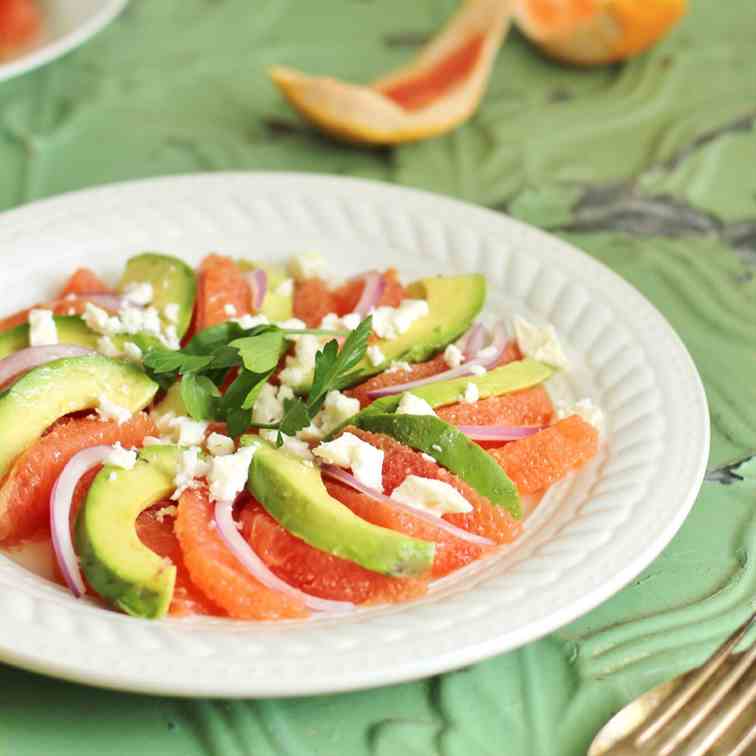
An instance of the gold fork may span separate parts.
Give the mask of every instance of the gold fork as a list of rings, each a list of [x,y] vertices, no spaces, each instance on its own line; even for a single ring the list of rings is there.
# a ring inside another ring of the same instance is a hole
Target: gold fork
[[[703,666],[658,687],[641,696],[615,715],[599,733],[591,745],[587,756],[703,756],[708,753],[723,756],[753,756],[756,752],[756,642],[744,653],[736,654],[735,649],[756,621],[756,612],[735,631]]]

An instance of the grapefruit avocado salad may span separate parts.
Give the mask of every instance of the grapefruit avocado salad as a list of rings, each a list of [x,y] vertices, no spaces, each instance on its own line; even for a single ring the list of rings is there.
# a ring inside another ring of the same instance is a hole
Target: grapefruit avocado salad
[[[286,263],[266,263],[210,254],[195,269],[177,257],[148,251],[127,259],[121,279],[111,287],[88,269],[75,270],[56,297],[0,320],[0,546],[7,550],[49,542],[58,581],[74,595],[139,618],[204,615],[250,620],[296,619],[419,598],[438,580],[513,543],[523,531],[523,521],[550,487],[590,461],[598,451],[603,413],[587,398],[572,404],[551,400],[551,377],[571,367],[554,328],[519,317],[490,323],[482,316],[487,282],[481,274],[439,275],[404,283],[394,269],[370,271],[338,282],[322,257],[313,253],[295,255]]]

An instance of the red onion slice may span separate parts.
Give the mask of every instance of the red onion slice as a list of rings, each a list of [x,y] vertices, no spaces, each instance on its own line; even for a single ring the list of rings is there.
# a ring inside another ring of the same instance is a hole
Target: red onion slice
[[[75,357],[96,354],[93,350],[74,345],[59,344],[47,346],[28,347],[12,354],[0,361],[0,388],[14,378],[34,368],[52,361],[68,357]]]
[[[521,439],[536,434],[547,426],[522,426],[518,427],[494,425],[460,425],[456,428],[472,440],[477,441],[509,441]]]
[[[417,509],[394,500],[375,489],[364,485],[353,476],[344,470],[334,465],[322,465],[321,470],[324,475],[347,485],[371,498],[386,504],[397,510],[428,523],[461,540],[484,546],[491,546],[495,545],[491,540],[458,527],[440,517],[435,516],[423,510]]]
[[[66,584],[76,598],[81,597],[86,591],[76,555],[72,544],[70,524],[70,515],[73,496],[77,485],[82,477],[93,468],[101,464],[113,449],[109,446],[99,445],[78,452],[68,462],[54,484],[50,498],[50,526],[55,557]]]
[[[475,323],[458,341],[456,345],[463,353],[466,360],[474,358],[483,346],[486,340],[491,338],[487,329],[480,323]]]
[[[383,274],[376,271],[371,271],[360,277],[364,280],[364,287],[360,298],[353,311],[363,317],[377,306],[385,290],[387,283]]]
[[[353,609],[354,605],[349,602],[329,600],[316,597],[306,593],[292,586],[274,574],[263,562],[254,551],[250,545],[239,532],[233,519],[233,502],[227,501],[219,501],[215,503],[214,516],[217,531],[228,548],[247,571],[257,580],[269,589],[280,593],[300,602],[313,611],[326,612],[345,612]]]
[[[251,303],[254,312],[259,312],[266,295],[268,286],[268,279],[266,271],[260,268],[258,268],[245,274],[245,279],[250,289],[251,295]]]
[[[123,306],[125,301],[124,297],[112,294],[81,294],[76,296],[72,301],[78,301],[89,302],[111,312],[118,312]]]

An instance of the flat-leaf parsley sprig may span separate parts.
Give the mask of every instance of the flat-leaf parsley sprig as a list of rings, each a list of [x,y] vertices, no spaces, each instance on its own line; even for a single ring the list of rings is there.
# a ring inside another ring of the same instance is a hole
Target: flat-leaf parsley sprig
[[[283,444],[283,435],[292,436],[309,425],[322,406],[327,395],[331,390],[343,388],[353,382],[354,371],[365,356],[372,327],[372,319],[369,315],[349,334],[321,329],[289,329],[271,325],[261,325],[245,330],[238,323],[228,322],[206,329],[194,336],[183,349],[174,351],[149,343],[143,343],[145,369],[163,388],[167,388],[181,377],[181,397],[189,415],[196,420],[213,420],[225,422],[231,436],[239,436],[251,427],[278,431],[277,444]],[[263,387],[275,370],[288,347],[287,340],[294,336],[307,335],[346,337],[340,349],[337,338],[332,338],[316,353],[312,385],[306,398],[285,399],[283,417],[279,423],[257,423],[252,420],[252,409]],[[220,388],[227,382],[230,372],[237,370],[238,374],[222,395]]]

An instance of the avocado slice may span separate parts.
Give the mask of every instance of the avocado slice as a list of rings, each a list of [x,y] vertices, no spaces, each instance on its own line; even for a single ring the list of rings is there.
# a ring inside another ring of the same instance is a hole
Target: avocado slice
[[[433,409],[458,402],[468,384],[473,383],[478,389],[480,399],[511,393],[537,385],[548,379],[555,372],[553,367],[540,362],[528,358],[509,363],[479,376],[472,375],[445,381],[440,381],[413,389],[410,393],[428,402]],[[395,412],[401,400],[402,392],[377,399],[356,415],[348,419],[327,435],[329,439],[335,437],[348,425],[359,425],[359,419],[366,415],[389,413]]]
[[[385,369],[391,361],[398,360],[414,363],[427,360],[467,330],[484,305],[486,294],[486,278],[478,273],[455,276],[440,276],[421,279],[407,287],[409,297],[427,300],[429,307],[429,315],[418,320],[403,334],[392,340],[381,339],[374,343],[386,357],[386,362],[375,366],[365,359],[356,367],[349,385],[353,385]]]
[[[94,349],[96,348],[99,336],[87,327],[80,316],[54,316],[54,320],[58,336],[59,343],[66,344],[72,344]],[[0,333],[0,359],[13,353],[29,346],[29,323],[24,323]]]
[[[181,383],[176,380],[167,390],[164,396],[155,405],[150,412],[151,417],[156,421],[161,417],[169,413],[172,413],[177,416],[187,416],[188,412],[181,396]]]
[[[75,538],[80,564],[88,582],[101,597],[129,615],[146,618],[157,618],[166,615],[173,594],[176,572],[176,567],[150,550],[140,541],[135,528],[136,520],[141,512],[171,494],[174,489],[174,481],[180,450],[174,446],[152,446],[142,450],[135,466],[130,471],[106,465],[95,477],[77,518]]]
[[[282,321],[290,319],[293,314],[293,295],[277,293],[278,288],[289,276],[284,265],[271,264],[252,262],[245,260],[239,260],[237,264],[241,270],[248,271],[260,268],[266,272],[268,285],[266,294],[260,312],[272,321]]]
[[[55,421],[67,414],[96,407],[100,396],[106,396],[113,402],[134,412],[145,408],[152,400],[159,387],[136,366],[97,355],[89,355],[57,360],[31,370],[0,395],[0,479],[4,476],[15,458],[33,443]]]
[[[480,494],[487,497],[493,504],[504,507],[518,520],[522,515],[520,500],[516,487],[493,457],[453,426],[436,417],[425,415],[368,414],[360,418],[357,426],[371,432],[385,434],[414,449],[430,455],[440,464],[466,482]]]
[[[261,443],[253,459],[247,486],[249,491],[284,528],[310,545],[338,557],[352,561],[371,571],[395,577],[413,577],[426,573],[432,565],[435,552],[435,544],[406,536],[392,530],[371,524],[353,514],[350,509],[328,494],[317,468],[304,465],[301,460],[286,452]],[[252,436],[242,442],[251,442]]]
[[[178,318],[174,324],[179,338],[185,334],[191,323],[196,296],[196,281],[194,272],[191,267],[181,260],[172,256],[156,253],[146,252],[129,259],[126,268],[118,286],[119,291],[123,291],[129,283],[150,283],[153,288],[153,299],[152,304],[158,311],[165,324],[172,324],[165,316],[164,307],[170,304],[178,304]]]

